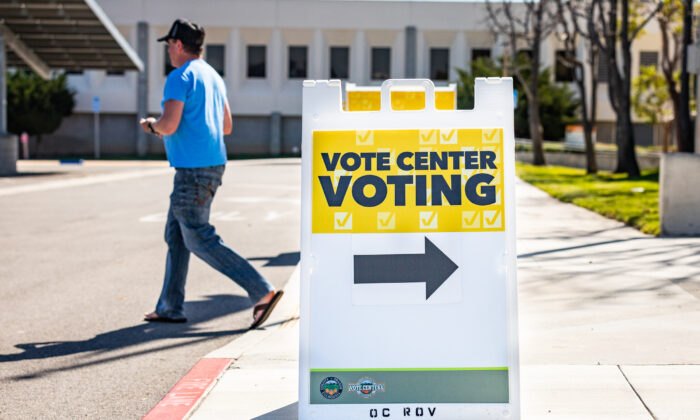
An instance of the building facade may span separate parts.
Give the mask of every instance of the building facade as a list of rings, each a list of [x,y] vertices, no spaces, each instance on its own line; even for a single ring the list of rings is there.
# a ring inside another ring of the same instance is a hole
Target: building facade
[[[164,44],[155,40],[166,33],[174,19],[183,17],[206,27],[204,58],[225,78],[235,129],[226,139],[229,155],[279,155],[299,153],[301,137],[302,80],[339,78],[360,85],[379,85],[386,78],[431,78],[439,86],[458,80],[456,68],[468,68],[472,59],[482,56],[499,57],[503,50],[487,26],[487,13],[483,2],[304,0],[99,0],[100,5],[147,65],[145,73],[90,71],[69,75],[69,84],[77,93],[75,110],[56,133],[44,137],[39,154],[45,156],[70,155],[89,155],[93,153],[94,98],[99,98],[101,155],[151,155],[164,153],[162,140],[141,132],[137,124],[139,117],[160,114],[163,87],[170,68]],[[658,28],[651,26],[635,44],[633,72],[639,73],[639,62],[658,64],[660,45]],[[611,140],[614,115],[607,99],[607,85],[599,85],[598,139]],[[541,44],[542,66],[556,67],[557,39],[553,36]],[[638,124],[638,141],[643,144],[653,141],[652,131]]]

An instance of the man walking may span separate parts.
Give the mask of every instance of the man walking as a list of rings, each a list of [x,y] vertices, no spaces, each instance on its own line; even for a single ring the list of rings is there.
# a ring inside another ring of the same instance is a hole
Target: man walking
[[[189,260],[191,252],[244,288],[254,304],[253,322],[250,328],[255,328],[265,321],[284,292],[276,290],[241,256],[224,244],[209,221],[210,207],[217,189],[221,184],[227,158],[224,135],[232,132],[232,121],[224,83],[218,73],[201,58],[205,33],[203,28],[184,19],[178,19],[173,24],[167,35],[157,40],[167,42],[171,64],[176,68],[167,77],[164,92],[162,116],[157,120],[151,117],[142,119],[140,123],[143,130],[163,138],[170,165],[176,169],[165,231],[168,250],[163,288],[154,312],[145,314],[145,320],[151,322],[187,322],[184,312],[184,293]]]

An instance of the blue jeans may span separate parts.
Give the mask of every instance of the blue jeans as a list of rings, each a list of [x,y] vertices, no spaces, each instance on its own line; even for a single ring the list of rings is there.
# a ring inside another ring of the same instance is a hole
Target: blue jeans
[[[191,252],[214,268],[228,277],[245,289],[254,304],[274,289],[257,271],[249,262],[223,243],[222,239],[216,234],[214,226],[209,223],[210,207],[217,189],[221,184],[222,177],[225,169],[225,165],[196,168],[176,168],[173,190],[171,196],[165,231],[165,240],[168,246],[165,276],[163,288],[156,307],[156,313],[161,316],[173,318],[184,318],[185,284]]]

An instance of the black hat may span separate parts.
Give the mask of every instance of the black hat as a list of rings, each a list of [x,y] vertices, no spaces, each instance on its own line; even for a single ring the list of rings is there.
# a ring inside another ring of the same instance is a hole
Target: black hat
[[[157,39],[159,42],[171,39],[179,40],[186,44],[199,46],[203,44],[205,33],[202,27],[185,19],[176,19],[173,23],[167,35]]]

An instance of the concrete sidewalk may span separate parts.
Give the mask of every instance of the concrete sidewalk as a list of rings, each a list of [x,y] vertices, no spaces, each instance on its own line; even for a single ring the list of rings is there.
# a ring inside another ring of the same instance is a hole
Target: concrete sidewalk
[[[700,238],[654,238],[575,206],[561,203],[522,181],[517,182],[518,261],[522,413],[523,419],[695,419],[700,411]],[[298,269],[286,287],[286,295],[264,329],[252,331],[206,357],[211,358],[231,358],[235,360],[191,415],[191,419],[297,419],[299,279]]]

